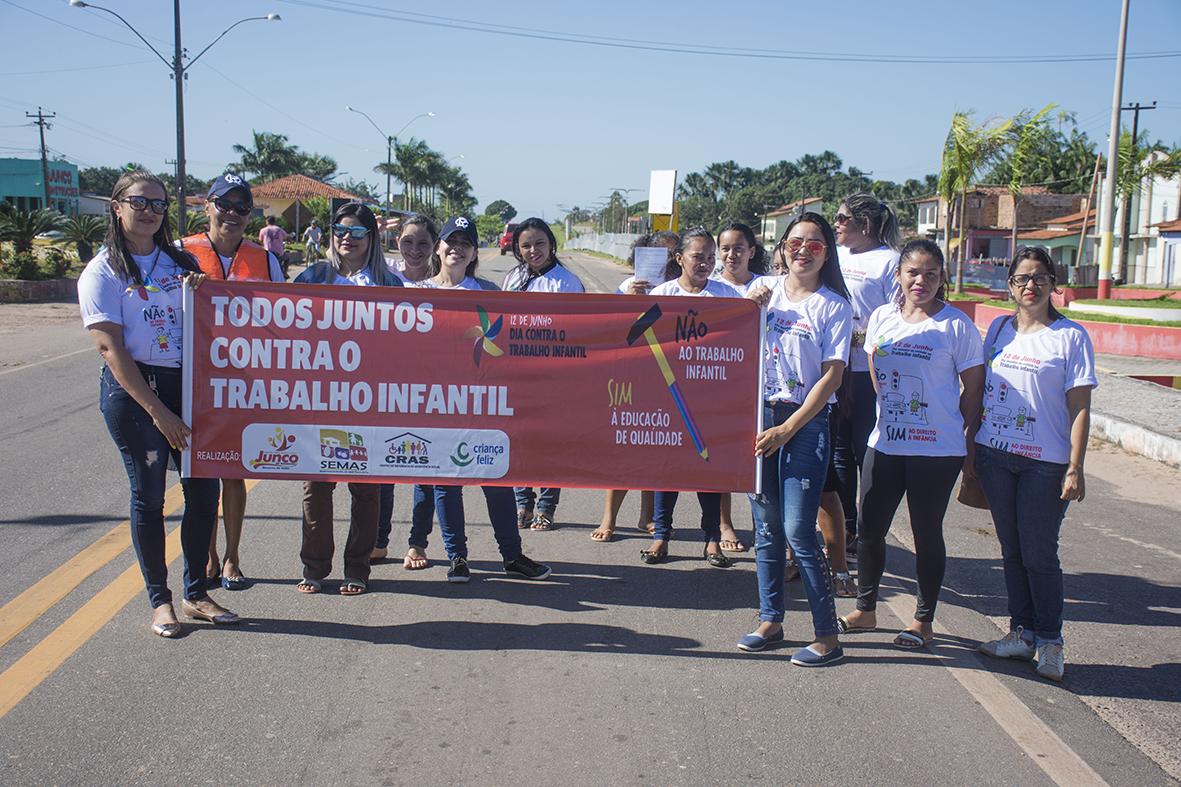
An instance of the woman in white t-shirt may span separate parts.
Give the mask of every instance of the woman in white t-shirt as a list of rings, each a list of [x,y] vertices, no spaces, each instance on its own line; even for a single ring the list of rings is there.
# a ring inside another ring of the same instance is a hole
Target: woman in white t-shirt
[[[512,251],[519,264],[506,275],[503,285],[504,291],[560,293],[584,293],[585,288],[581,280],[561,263],[556,254],[557,242],[552,230],[544,220],[532,217],[517,224],[513,231]],[[557,488],[541,488],[537,494],[531,487],[518,487],[514,489],[517,510],[518,528],[547,531],[555,527],[555,517],[561,490]]]
[[[672,258],[665,269],[666,282],[654,288],[650,294],[654,296],[714,297],[738,297],[738,292],[728,285],[709,278],[714,268],[716,247],[713,236],[708,230],[700,227],[686,230],[682,235]],[[672,532],[672,518],[679,493],[674,491],[657,491],[654,496],[653,541],[649,549],[641,551],[641,561],[650,564],[664,563],[668,556],[668,545]],[[734,564],[721,549],[720,513],[721,495],[716,492],[698,492],[697,496],[702,510],[701,527],[707,541],[702,557],[713,567],[727,568]]]
[[[1082,501],[1085,495],[1084,463],[1089,432],[1091,392],[1097,385],[1092,344],[1084,327],[1058,314],[1049,301],[1056,282],[1053,262],[1043,248],[1020,248],[1011,265],[1007,284],[1017,312],[995,319],[984,342],[987,361],[982,420],[976,435],[976,471],[990,507],[1001,547],[1010,618],[1010,632],[1003,638],[982,644],[979,649],[988,656],[1038,661],[1037,674],[1052,680],[1062,680],[1064,669],[1062,618],[1064,599],[1062,572],[1058,556],[1059,529],[1070,500]]]
[[[138,170],[121,174],[113,189],[107,234],[102,250],[86,266],[77,283],[82,320],[104,362],[100,378],[100,410],[123,460],[131,486],[130,524],[132,541],[152,608],[151,629],[161,637],[174,638],[181,633],[167,581],[163,506],[169,455],[178,468],[191,431],[182,419],[182,287],[187,276],[194,285],[202,278],[194,258],[174,246],[166,220],[168,197],[164,185],[157,176]],[[205,568],[211,535],[216,522],[219,491],[218,479],[181,478],[185,507],[180,529],[184,566],[184,599],[181,606],[189,616],[220,624],[238,623],[238,617],[208,597]]]
[[[590,534],[591,539],[597,542],[605,543],[613,540],[618,513],[629,490],[606,490],[601,525]],[[628,259],[628,266],[634,270],[635,266],[635,249],[640,248],[665,247],[670,260],[679,241],[678,234],[665,230],[661,230],[654,233],[641,235],[633,244]],[[640,492],[640,504],[637,527],[641,531],[650,534],[654,531],[653,517],[654,491],[644,490]],[[655,285],[633,275],[622,281],[616,290],[617,294],[645,295]]]
[[[802,666],[823,666],[843,659],[829,573],[815,526],[822,488],[828,472],[831,439],[828,418],[847,363],[852,326],[852,312],[837,259],[835,237],[822,216],[807,211],[791,222],[780,242],[789,270],[785,277],[760,277],[751,285],[748,297],[766,306],[766,328],[763,351],[763,429],[755,439],[755,454],[762,456],[762,494],[750,496],[756,536],[755,545],[760,604],[758,628],[740,639],[738,649],[756,652],[784,639],[784,585],[788,543],[799,566],[812,617],[815,641],[793,654],[792,663]]]
[[[826,490],[821,503],[822,529],[836,533],[840,524],[849,554],[856,554],[857,497],[859,476],[876,413],[876,396],[869,372],[868,360],[863,350],[866,326],[873,311],[893,300],[897,288],[895,275],[901,242],[897,216],[889,205],[871,193],[850,194],[839,207],[833,221],[841,269],[849,289],[854,315],[854,329],[850,362],[847,372],[847,401],[842,403],[842,416],[834,420],[833,478],[836,490]]]
[[[377,219],[369,208],[358,202],[349,202],[334,213],[326,259],[306,269],[296,278],[295,283],[329,284],[351,286],[402,286],[401,282],[386,266],[379,239]],[[334,550],[333,527],[333,495],[336,485],[334,481],[304,481],[301,560],[303,564],[303,576],[296,586],[299,592],[309,594],[321,592],[323,581],[331,571]],[[338,588],[342,596],[355,596],[366,592],[373,551],[376,543],[381,485],[368,483],[348,483],[351,498],[349,534],[344,549],[344,579]]]
[[[960,469],[972,475],[974,447],[965,434],[978,423],[984,375],[981,336],[967,315],[944,302],[946,278],[942,251],[929,240],[914,240],[902,249],[896,276],[900,290],[894,302],[877,308],[868,320],[865,345],[877,396],[877,418],[869,440],[861,478],[862,494],[858,525],[859,559],[857,610],[840,620],[842,632],[874,630],[879,587],[887,553],[885,539],[903,496],[907,499],[914,544],[918,599],[913,621],[893,639],[895,646],[904,649],[925,648],[932,640],[932,624],[945,570],[946,554],[942,520]]]

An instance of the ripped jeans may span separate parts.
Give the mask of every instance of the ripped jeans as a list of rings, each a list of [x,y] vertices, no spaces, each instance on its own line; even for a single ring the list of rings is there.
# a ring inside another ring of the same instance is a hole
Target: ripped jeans
[[[750,495],[755,528],[755,551],[760,603],[759,619],[766,622],[783,622],[785,613],[784,588],[787,543],[791,548],[800,570],[817,638],[837,635],[836,614],[827,562],[816,529],[817,516],[831,451],[827,407],[803,427],[776,453],[762,460],[762,495]],[[783,424],[800,405],[767,403],[764,407],[764,429]]]
[[[152,418],[115,379],[109,368],[104,365],[101,375],[99,404],[109,432],[121,455],[130,483],[130,525],[131,537],[152,608],[171,602],[172,596],[167,583],[163,505],[170,456],[180,466],[180,452],[171,449],[165,437],[155,426]],[[181,478],[185,506],[180,528],[180,538],[184,561],[184,597],[192,601],[206,596],[206,564],[211,536],[216,520],[219,496],[218,479]],[[177,415],[181,415],[181,369],[137,364],[145,379],[164,405]]]

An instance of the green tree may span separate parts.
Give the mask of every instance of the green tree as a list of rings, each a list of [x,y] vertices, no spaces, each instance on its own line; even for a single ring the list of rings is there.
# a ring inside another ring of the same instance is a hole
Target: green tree
[[[336,169],[336,162],[330,157],[319,154],[304,153],[296,146],[289,143],[285,135],[276,133],[253,131],[251,147],[235,144],[231,149],[241,157],[238,161],[228,165],[228,169],[248,174],[261,181],[267,181],[293,174],[303,174],[321,181],[329,178]]]
[[[485,213],[476,217],[477,231],[479,238],[493,244],[503,231],[505,222],[498,216]]]
[[[499,199],[490,203],[484,210],[485,215],[497,216],[503,222],[510,222],[517,214],[517,210],[507,200]]]
[[[61,228],[62,238],[65,242],[74,244],[80,261],[84,263],[90,260],[94,255],[94,246],[103,240],[107,231],[108,221],[104,216],[88,215],[83,214],[67,218]]]
[[[1135,141],[1128,130],[1122,130],[1119,140],[1115,194],[1121,199],[1122,223],[1120,230],[1120,244],[1119,267],[1114,273],[1114,278],[1121,281],[1125,280],[1128,272],[1127,261],[1131,235],[1134,229],[1131,225],[1131,202],[1133,197],[1139,195],[1145,181],[1160,177],[1171,177],[1181,171],[1181,148],[1171,150],[1161,142],[1149,143],[1147,132],[1141,132]]]
[[[1036,152],[1050,137],[1052,132],[1047,121],[1048,114],[1057,106],[1051,102],[1036,113],[1023,112],[1014,117],[1010,131],[1011,137],[1011,151],[1009,157],[1010,178],[1007,185],[1013,200],[1013,211],[1010,249],[1015,253],[1017,246],[1017,239],[1019,223],[1019,208],[1024,185],[1028,182],[1035,167]]]
[[[65,218],[54,210],[38,209],[31,211],[10,210],[0,214],[0,240],[12,242],[16,254],[32,251],[34,238],[38,235],[60,229]]]

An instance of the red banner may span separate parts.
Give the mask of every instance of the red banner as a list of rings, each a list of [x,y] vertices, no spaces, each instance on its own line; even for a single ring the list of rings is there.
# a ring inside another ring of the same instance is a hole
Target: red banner
[[[184,350],[185,418],[194,431],[182,470],[187,476],[421,483],[446,478],[449,483],[713,491],[752,491],[757,481],[753,444],[760,408],[760,311],[747,299],[517,293],[205,281],[195,292],[186,288]]]

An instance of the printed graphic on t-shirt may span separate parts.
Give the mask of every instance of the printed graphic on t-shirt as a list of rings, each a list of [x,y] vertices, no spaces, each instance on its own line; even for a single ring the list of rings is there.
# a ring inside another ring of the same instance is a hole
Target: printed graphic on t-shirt
[[[150,346],[148,363],[175,359],[181,355],[183,330],[179,311],[173,305],[152,297],[152,294],[172,292],[181,286],[181,279],[174,276],[164,276],[155,281],[147,274],[141,287],[129,287],[127,292],[133,292],[132,298],[141,298],[144,302],[141,308],[141,318],[146,326],[154,333]]]
[[[796,371],[802,366],[799,354],[781,349],[779,337],[793,337],[801,341],[816,342],[814,327],[807,319],[769,312],[767,316],[768,340],[765,344],[765,355],[766,377],[764,384],[764,397],[768,400],[786,388],[791,401],[802,401],[803,396],[800,390],[804,384]]]
[[[1042,458],[1043,448],[1038,442],[1035,428],[1037,419],[1030,394],[1015,387],[1008,380],[990,373],[986,380],[982,419],[983,429],[989,440],[989,445],[997,449],[1036,459]],[[989,354],[988,364],[991,369],[1001,369],[1033,376],[1030,380],[1036,384],[1036,376],[1042,363],[1040,359],[1006,351],[1002,348],[993,348]]]
[[[877,375],[882,407],[882,419],[889,422],[922,425],[927,425],[926,409],[928,405],[924,397],[924,388],[922,380],[914,376],[902,374],[894,370],[890,372],[878,371]]]

